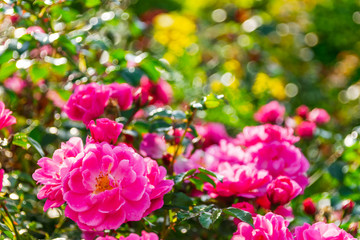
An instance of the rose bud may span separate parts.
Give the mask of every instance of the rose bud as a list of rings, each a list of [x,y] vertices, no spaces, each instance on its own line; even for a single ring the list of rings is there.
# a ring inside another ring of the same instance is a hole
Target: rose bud
[[[316,213],[316,206],[314,202],[311,198],[306,198],[303,202],[303,208],[305,213],[312,216],[313,215]]]
[[[349,199],[350,200],[347,200],[343,201],[342,206],[343,211],[344,209],[344,214],[347,215],[347,214],[351,214],[353,210],[355,205],[354,201],[353,201]]]
[[[309,112],[309,108],[305,105],[303,105],[299,106],[296,110],[296,114],[304,119],[306,119]]]
[[[357,222],[353,222],[351,223],[350,224],[348,230],[348,232],[352,235],[356,237],[358,232],[359,223]]]
[[[301,193],[302,189],[298,183],[288,177],[284,176],[279,176],[268,185],[267,190],[267,195],[270,202],[274,205],[283,205],[287,203]]]

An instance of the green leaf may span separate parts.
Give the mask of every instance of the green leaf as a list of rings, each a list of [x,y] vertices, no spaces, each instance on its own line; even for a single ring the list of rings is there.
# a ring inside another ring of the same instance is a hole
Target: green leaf
[[[120,49],[117,49],[113,51],[113,53],[112,51],[110,55],[114,58],[120,61],[122,61],[126,58],[125,57],[126,52],[124,50]]]
[[[231,207],[224,209],[223,210],[224,213],[239,219],[247,223],[253,227],[254,227],[253,222],[252,216],[249,212],[239,209]]]
[[[222,210],[220,209],[216,209],[212,212],[212,216],[211,217],[213,222],[214,222],[221,216]]]
[[[14,236],[12,232],[10,231],[4,231],[5,235],[11,239],[14,239]]]
[[[12,144],[19,146],[27,150],[32,146],[37,150],[42,157],[44,157],[45,156],[44,151],[43,151],[41,146],[37,141],[30,137],[25,134],[27,133],[20,132],[18,133],[16,133],[13,138]]]
[[[194,137],[198,137],[198,134],[196,128],[192,125],[189,126],[189,127],[191,130],[191,132]]]
[[[180,211],[177,213],[177,217],[178,221],[181,221],[179,222],[183,221],[196,217],[200,214],[196,213],[192,213],[187,211]]]
[[[156,64],[152,61],[148,59],[144,59],[140,64],[140,67],[147,75],[153,82],[157,82],[157,81],[160,77],[160,73],[156,68]]]
[[[208,175],[212,176],[216,178],[221,182],[222,182],[224,177],[222,175],[215,173],[203,168],[198,168],[199,171]]]
[[[136,121],[134,124],[134,128],[137,129],[135,130],[141,134],[143,133],[147,133],[149,130],[149,126],[148,122],[143,121],[139,120],[140,121]]]
[[[203,191],[204,182],[198,179],[194,178],[190,178],[189,181],[194,184],[197,190],[202,191]]]
[[[210,183],[215,189],[216,187],[216,185],[213,179],[212,179],[207,175],[203,173],[200,173],[196,174],[196,176],[197,177],[205,183],[206,182]]]
[[[15,61],[10,61],[12,62],[8,62],[1,65],[0,70],[0,82],[1,82],[12,75],[17,70]]]
[[[127,68],[120,71],[120,74],[123,79],[129,84],[136,87],[140,85],[140,80],[144,73],[143,72],[141,69],[136,67],[136,68],[131,69]]]
[[[186,208],[193,205],[193,203],[190,197],[188,197],[185,193],[181,192],[179,192],[174,194],[174,197],[172,201],[172,205],[183,208],[186,207]]]
[[[183,181],[185,177],[192,175],[194,172],[195,174],[196,169],[192,169],[188,171],[187,172],[181,173],[175,176],[174,181],[175,184],[179,183]]]
[[[213,223],[212,218],[212,214],[208,212],[204,212],[200,214],[199,221],[202,226],[207,229],[209,229],[210,225]]]
[[[8,49],[9,50],[4,51],[0,56],[0,64],[2,64],[9,61],[12,57],[13,55],[13,51],[12,51]]]
[[[212,93],[210,94],[204,98],[204,104],[208,109],[215,108],[220,105],[221,99],[223,99],[223,95],[215,95]]]
[[[28,136],[27,138],[29,142],[38,152],[41,156],[42,157],[46,156],[45,155],[45,154],[41,146],[37,141],[32,138]]]
[[[158,108],[154,110],[149,113],[149,120],[151,120],[155,118],[156,117],[165,117],[170,118],[172,115],[172,111],[164,108]]]
[[[76,47],[66,36],[62,35],[61,35],[57,41],[56,41],[62,48],[63,49],[68,52],[72,54],[73,55],[77,54]]]
[[[91,8],[101,4],[101,1],[99,0],[86,0],[85,2],[85,6],[89,8]]]
[[[186,119],[186,114],[182,111],[178,110],[174,110],[172,113],[172,117],[175,119]]]
[[[29,143],[27,135],[24,133],[16,133],[13,138],[12,144],[19,146],[27,150],[28,149],[30,148],[31,144]]]
[[[34,64],[30,67],[29,72],[30,76],[33,82],[36,83],[40,80],[41,80],[47,77],[49,73],[47,68],[38,64]]]
[[[10,231],[9,227],[3,223],[0,222],[0,229],[3,231]]]
[[[151,123],[149,130],[151,132],[166,132],[172,129],[172,125],[169,123],[168,123],[162,119],[158,119],[160,120],[155,120],[155,121]]]

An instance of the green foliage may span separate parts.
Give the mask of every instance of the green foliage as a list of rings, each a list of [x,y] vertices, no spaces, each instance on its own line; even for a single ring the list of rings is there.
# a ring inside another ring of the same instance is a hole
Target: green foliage
[[[137,150],[145,133],[158,133],[166,139],[168,155],[156,161],[170,170],[177,158],[197,151],[202,140],[195,127],[201,122],[219,122],[225,125],[230,136],[234,137],[243,127],[254,124],[253,114],[262,105],[274,99],[281,101],[287,108],[287,116],[293,116],[297,107],[304,104],[311,108],[318,107],[324,108],[332,115],[331,123],[320,127],[314,140],[301,140],[297,145],[312,164],[308,172],[310,184],[303,194],[292,201],[293,212],[296,217],[292,226],[313,221],[312,216],[307,216],[300,207],[304,198],[311,197],[317,203],[330,202],[331,213],[341,212],[341,202],[350,198],[360,205],[360,179],[359,102],[360,52],[358,36],[360,23],[359,2],[350,0],[303,1],[299,0],[245,1],[181,0],[121,1],[80,0],[58,1],[9,1],[2,3],[0,11],[1,42],[0,55],[0,98],[17,119],[17,124],[0,130],[0,166],[6,170],[6,183],[0,197],[0,203],[5,203],[18,228],[28,230],[22,232],[21,239],[50,239],[57,238],[80,239],[81,232],[72,221],[64,218],[64,208],[57,208],[59,215],[46,213],[42,210],[44,203],[36,198],[38,189],[31,177],[41,156],[51,157],[60,144],[75,135],[85,140],[89,131],[84,124],[68,120],[61,109],[73,92],[75,85],[96,82],[101,84],[128,83],[137,91],[144,75],[154,84],[165,78],[174,91],[171,106],[149,106],[149,102],[142,104],[136,99],[131,109],[119,113],[119,109],[107,109],[103,117],[113,118],[125,125],[121,140],[130,142]],[[196,191],[203,191],[205,183],[215,187],[224,177],[205,168],[197,168],[176,175],[169,171],[169,178],[175,181],[174,191],[165,196],[165,206],[143,221],[124,224],[117,233],[139,232],[145,228],[172,239],[228,239],[236,229],[231,218],[238,218],[252,225],[251,214],[229,206],[244,199],[238,197],[216,200],[205,197],[196,197]],[[15,239],[15,230],[4,210],[0,210],[0,239]],[[354,212],[340,221],[343,228],[348,230],[350,223],[359,221],[360,208],[355,208]],[[10,77],[18,77],[25,86],[19,92],[5,81]],[[40,27],[43,31],[26,31],[31,27]],[[319,217],[326,215],[323,208],[318,210]],[[134,116],[140,108],[144,117]],[[181,132],[181,136],[174,136],[176,131]],[[158,16],[166,17],[160,22]]]

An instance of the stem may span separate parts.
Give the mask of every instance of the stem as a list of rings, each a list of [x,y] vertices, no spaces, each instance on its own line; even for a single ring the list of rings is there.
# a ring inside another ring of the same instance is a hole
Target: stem
[[[188,129],[190,126],[193,120],[196,113],[197,109],[194,109],[192,113],[187,122],[186,126],[178,144],[177,145],[175,150],[174,153],[172,160],[170,163],[169,170],[169,174],[172,175],[173,175],[173,166],[175,162],[175,160],[178,155],[178,153],[182,144],[183,140],[184,139]]]
[[[168,211],[165,210],[164,213],[164,221],[162,229],[160,234],[161,238],[162,239],[166,239],[167,234],[168,235],[167,231],[168,233],[167,221],[168,215]]]
[[[132,113],[131,114],[124,125],[123,126],[124,131],[127,127],[132,121],[137,112],[141,109],[141,96],[136,103]],[[123,135],[123,132],[121,132],[119,138]]]
[[[51,238],[57,234],[61,228],[64,223],[65,223],[66,219],[64,215],[62,214],[60,217],[60,219],[58,223],[58,224],[55,225],[55,229],[51,236]]]
[[[1,205],[7,215],[8,216],[10,220],[15,233],[16,239],[20,240],[20,236],[17,230],[13,220],[4,203],[1,203]]]

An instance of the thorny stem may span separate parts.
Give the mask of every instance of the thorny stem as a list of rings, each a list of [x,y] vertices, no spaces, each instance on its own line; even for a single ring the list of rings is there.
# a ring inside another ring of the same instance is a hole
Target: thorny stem
[[[191,114],[191,115],[187,121],[187,123],[183,133],[178,144],[177,145],[175,150],[174,153],[172,160],[170,163],[169,170],[169,174],[172,175],[173,175],[174,171],[173,170],[174,163],[178,154],[180,148],[182,144],[183,140],[184,139],[188,129],[190,126],[193,120],[196,113],[197,109],[194,109]]]
[[[15,233],[16,239],[20,240],[18,239],[20,239],[20,236],[18,232],[14,223],[14,221],[11,216],[6,207],[4,203],[1,203],[1,207],[2,207],[9,218],[10,220]]]

